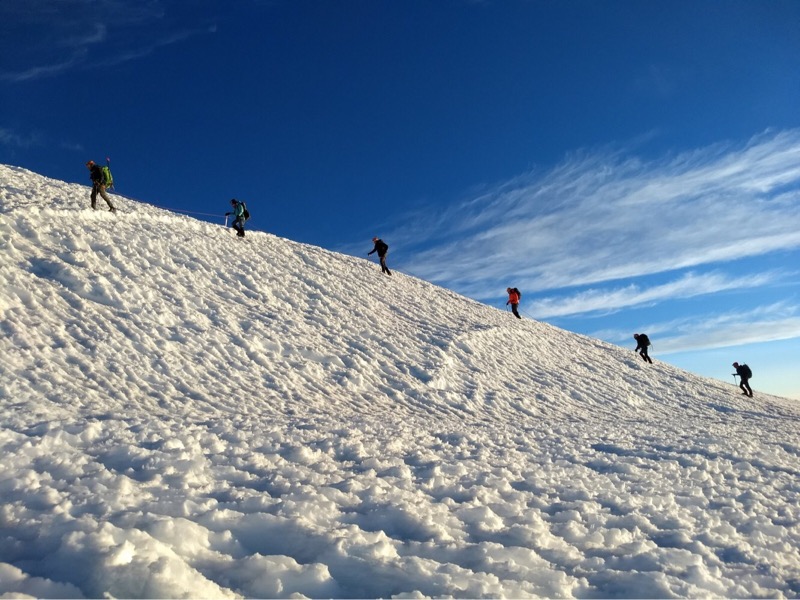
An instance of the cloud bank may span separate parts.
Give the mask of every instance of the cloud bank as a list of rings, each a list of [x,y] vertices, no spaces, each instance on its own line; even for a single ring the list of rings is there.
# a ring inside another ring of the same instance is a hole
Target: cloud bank
[[[674,298],[688,298],[725,291],[755,288],[767,285],[780,279],[783,273],[775,272],[764,273],[745,277],[732,277],[720,272],[698,274],[689,272],[674,280],[664,284],[645,287],[634,284],[606,289],[591,289],[571,295],[536,298],[533,305],[527,309],[535,317],[541,319],[599,311],[609,311],[646,305]]]
[[[421,227],[416,216],[412,234],[392,236],[420,248],[406,269],[423,278],[442,283],[475,298],[492,298],[512,280],[520,287],[537,292],[596,284],[722,263],[800,247],[800,129],[760,134],[744,145],[722,144],[648,162],[617,150],[575,153],[550,171],[529,173],[477,195],[432,217],[428,215]],[[671,285],[674,294],[689,288],[684,284],[704,280],[709,288],[725,289],[739,284],[722,282],[719,274],[694,274]],[[616,303],[599,299],[598,292],[585,293],[586,307],[572,298],[574,312],[614,309]],[[635,293],[640,296],[667,297],[670,286]],[[631,304],[625,294],[617,294],[619,307]]]
[[[755,343],[784,340],[800,337],[800,311],[797,306],[786,302],[778,302],[744,311],[739,310],[722,313],[709,313],[651,324],[648,329],[648,333],[659,338],[658,347],[659,355],[738,346]],[[596,331],[591,335],[624,344],[629,342],[631,335],[628,331],[610,330]]]

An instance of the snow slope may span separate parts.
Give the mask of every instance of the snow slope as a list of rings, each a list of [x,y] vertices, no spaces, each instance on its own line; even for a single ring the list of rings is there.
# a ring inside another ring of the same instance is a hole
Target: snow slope
[[[389,278],[373,262],[251,231],[243,241],[224,228],[117,197],[118,214],[89,210],[88,187],[51,180],[19,168],[0,165],[0,401],[2,405],[0,484],[0,595],[48,597],[379,597],[399,596],[514,597],[798,597],[800,591],[800,410],[796,402],[759,393],[756,373],[753,400],[729,383],[700,378],[659,361],[647,366],[634,352],[494,309],[401,273]]]

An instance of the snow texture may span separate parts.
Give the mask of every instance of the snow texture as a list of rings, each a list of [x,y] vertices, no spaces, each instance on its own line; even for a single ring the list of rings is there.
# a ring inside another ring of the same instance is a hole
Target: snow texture
[[[19,168],[0,165],[0,400],[2,407],[0,482],[0,597],[577,597],[798,597],[800,591],[800,410],[794,401],[759,393],[757,372],[752,400],[730,382],[701,378],[659,361],[647,365],[629,348],[621,348],[489,307],[399,272],[385,277],[376,263],[253,231],[238,240],[233,231],[112,195],[119,213],[89,209],[89,187],[52,180]]]

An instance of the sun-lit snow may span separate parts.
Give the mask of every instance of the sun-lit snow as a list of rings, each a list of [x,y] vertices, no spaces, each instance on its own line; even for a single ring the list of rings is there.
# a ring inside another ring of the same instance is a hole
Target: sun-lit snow
[[[701,378],[659,361],[647,366],[630,348],[621,348],[503,312],[398,272],[385,277],[376,263],[252,231],[241,241],[228,229],[116,197],[117,215],[89,209],[88,187],[54,181],[15,167],[0,166],[0,401],[2,405],[0,480],[0,595],[42,597],[420,597],[797,597],[800,589],[800,409],[796,402],[760,393],[756,372],[751,400],[729,382]]]

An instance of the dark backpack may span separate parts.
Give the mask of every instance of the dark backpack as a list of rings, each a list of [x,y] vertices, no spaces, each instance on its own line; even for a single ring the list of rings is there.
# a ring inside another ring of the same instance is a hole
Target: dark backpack
[[[748,365],[744,364],[740,367],[742,371],[741,375],[746,378],[752,378],[752,372]]]
[[[517,294],[519,299],[521,300],[522,295],[518,288],[514,287],[515,288],[511,288],[513,289],[511,290]]]
[[[250,216],[250,214],[244,202],[239,202],[242,204],[243,210],[243,217],[245,221],[249,220]]]

